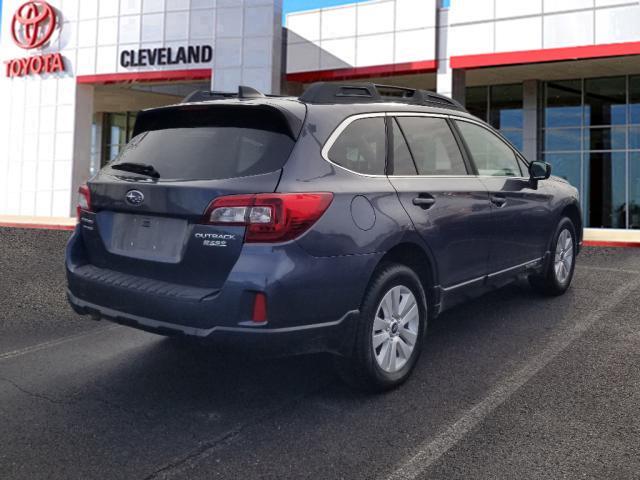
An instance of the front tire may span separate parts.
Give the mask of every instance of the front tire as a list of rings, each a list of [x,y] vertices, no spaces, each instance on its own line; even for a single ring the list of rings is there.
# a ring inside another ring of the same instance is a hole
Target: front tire
[[[577,237],[574,224],[569,218],[564,217],[560,222],[554,234],[551,245],[550,258],[544,272],[539,275],[533,275],[529,277],[530,285],[537,291],[545,295],[556,296],[564,294],[570,285],[574,274],[577,249]]]
[[[337,358],[338,372],[346,382],[358,388],[371,391],[383,391],[397,387],[409,377],[420,355],[427,324],[427,301],[424,289],[418,276],[412,269],[400,264],[388,264],[381,267],[374,275],[366,291],[357,328],[354,350],[350,356]]]

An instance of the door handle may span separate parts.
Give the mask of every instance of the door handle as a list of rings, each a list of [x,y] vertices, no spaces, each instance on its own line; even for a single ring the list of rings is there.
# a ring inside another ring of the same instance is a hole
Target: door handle
[[[414,198],[412,202],[414,205],[418,206],[423,209],[428,209],[435,204],[436,199],[430,196],[422,196],[421,194],[421,196]]]
[[[506,203],[507,202],[506,198],[500,195],[492,195],[490,199],[492,203],[498,207],[503,207]]]

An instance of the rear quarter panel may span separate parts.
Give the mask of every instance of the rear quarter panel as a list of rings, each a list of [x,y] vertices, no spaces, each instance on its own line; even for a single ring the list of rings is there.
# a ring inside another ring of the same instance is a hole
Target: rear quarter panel
[[[300,137],[284,169],[278,190],[282,192],[313,191],[334,193],[334,198],[331,205],[315,226],[298,241],[301,247],[314,256],[360,255],[385,252],[414,232],[411,221],[399,202],[396,192],[386,176],[370,176],[357,174],[329,162],[322,157],[321,150],[334,129],[348,116],[363,113],[362,108],[327,106],[311,106]]]

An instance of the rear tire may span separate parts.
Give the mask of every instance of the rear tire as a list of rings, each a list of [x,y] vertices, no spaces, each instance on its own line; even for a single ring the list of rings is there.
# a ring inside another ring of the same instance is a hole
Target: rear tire
[[[357,327],[354,350],[350,356],[336,358],[336,365],[339,375],[349,384],[357,388],[369,391],[383,391],[397,387],[409,377],[420,355],[427,324],[427,301],[424,289],[418,276],[412,269],[400,264],[387,264],[380,267],[373,276],[365,294]]]
[[[541,274],[529,276],[529,281],[533,289],[544,295],[553,296],[558,296],[564,294],[570,285],[574,274],[577,249],[577,238],[574,224],[569,218],[563,217],[557,227],[551,243],[550,258],[544,271]]]

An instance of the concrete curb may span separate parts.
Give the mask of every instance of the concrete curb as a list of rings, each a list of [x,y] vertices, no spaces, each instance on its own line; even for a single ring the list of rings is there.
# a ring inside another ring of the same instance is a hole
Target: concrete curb
[[[0,227],[30,229],[59,230],[73,230],[77,222],[75,218],[63,217],[35,217],[13,216],[0,216]]]

